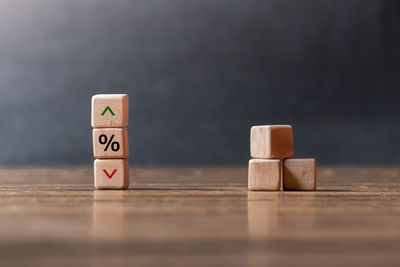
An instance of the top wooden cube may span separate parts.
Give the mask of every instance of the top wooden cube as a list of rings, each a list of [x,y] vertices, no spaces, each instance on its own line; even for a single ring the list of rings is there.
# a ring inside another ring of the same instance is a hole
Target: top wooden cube
[[[251,128],[250,147],[251,158],[267,159],[276,158],[289,158],[293,157],[293,140],[292,127],[289,125],[263,125],[261,126],[254,126]]]
[[[91,123],[92,127],[97,128],[119,128],[128,126],[129,108],[129,98],[127,94],[99,94],[92,97],[92,110]]]

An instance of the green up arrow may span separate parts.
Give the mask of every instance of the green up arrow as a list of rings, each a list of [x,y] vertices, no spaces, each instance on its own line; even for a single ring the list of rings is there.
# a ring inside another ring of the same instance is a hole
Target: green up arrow
[[[114,113],[108,105],[101,114],[102,117],[107,111],[108,110],[114,117],[115,114]]]

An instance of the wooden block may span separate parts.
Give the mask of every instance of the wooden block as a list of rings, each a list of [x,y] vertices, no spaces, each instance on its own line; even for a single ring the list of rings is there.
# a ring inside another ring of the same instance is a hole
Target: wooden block
[[[92,133],[93,139],[93,150],[95,158],[125,158],[129,156],[128,133],[126,128],[101,128],[97,129],[93,129]]]
[[[250,147],[251,158],[263,158],[267,159],[272,158],[289,158],[293,157],[293,140],[292,127],[289,125],[265,125],[261,126],[254,126],[251,128]]]
[[[129,163],[127,159],[96,159],[94,162],[94,183],[96,189],[124,189],[128,188],[129,184]]]
[[[252,159],[249,161],[248,180],[248,186],[249,190],[258,190],[273,191],[280,190],[281,186],[281,164],[280,160],[276,159]]]
[[[91,123],[93,128],[102,128],[125,127],[128,125],[129,109],[129,98],[127,94],[100,94],[92,96],[92,110]]]
[[[302,159],[288,159],[284,160],[283,169],[283,190],[316,190],[316,160],[311,158],[306,159]]]

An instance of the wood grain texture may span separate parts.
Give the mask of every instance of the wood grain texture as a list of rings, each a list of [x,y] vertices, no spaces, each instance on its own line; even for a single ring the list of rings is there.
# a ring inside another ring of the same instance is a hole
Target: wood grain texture
[[[256,190],[263,191],[261,190],[268,191],[276,191],[281,189],[281,182],[282,184],[281,177],[281,161],[278,159],[249,159],[248,180],[248,186],[249,190],[258,191]]]
[[[134,169],[135,183],[131,184],[135,189],[120,191],[97,191],[93,189],[93,168],[1,168],[0,176],[0,266],[225,266],[398,266],[400,262],[400,168],[318,168],[319,183],[317,192],[248,192],[247,187],[247,168],[151,169]]]
[[[252,158],[259,159],[270,159],[289,158],[293,157],[293,133],[291,125],[261,125],[259,126],[253,126],[250,131],[250,153]]]
[[[316,164],[316,160],[312,158],[297,158],[293,159],[285,159],[283,162],[283,190],[302,190],[307,191],[312,190],[316,190],[317,182],[316,171],[317,169]]]

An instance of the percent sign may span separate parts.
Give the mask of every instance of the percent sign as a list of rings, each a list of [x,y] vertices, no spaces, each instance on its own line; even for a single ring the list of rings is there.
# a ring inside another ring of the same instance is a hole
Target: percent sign
[[[116,152],[119,151],[120,145],[117,141],[112,142],[112,141],[114,137],[114,133],[109,140],[105,134],[103,134],[99,136],[99,143],[104,145],[105,143],[106,145],[104,151],[107,151],[110,146],[111,146],[112,151]]]

